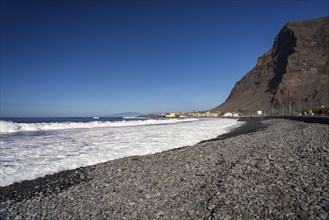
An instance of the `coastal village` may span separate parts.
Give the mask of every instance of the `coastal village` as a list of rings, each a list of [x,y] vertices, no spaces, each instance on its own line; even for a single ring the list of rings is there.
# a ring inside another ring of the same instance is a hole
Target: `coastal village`
[[[177,113],[173,112],[169,113],[164,113],[160,114],[160,117],[173,118],[215,118],[224,116],[225,117],[239,117],[239,114],[230,112],[223,114],[222,112],[218,111],[214,112],[208,111],[200,111],[196,112],[191,112]]]
[[[272,116],[265,113],[265,111],[259,110],[258,110],[256,112],[247,114],[246,113],[236,112],[232,111],[232,112],[210,111],[204,111],[182,112],[179,113],[175,112],[163,113],[151,115],[147,115],[147,117],[164,118],[209,118],[228,117],[232,117],[236,118],[241,117],[247,117],[254,116],[252,117],[267,116]],[[287,112],[286,116],[328,116],[329,114],[329,107],[327,106],[322,106],[318,108],[313,108],[305,109],[300,112]],[[282,117],[286,114],[281,114]]]
[[[159,113],[143,115],[142,115],[138,117],[157,118],[209,118],[228,117],[239,117],[242,115],[234,112],[232,112],[223,113],[220,111],[194,111],[192,112],[175,112]]]

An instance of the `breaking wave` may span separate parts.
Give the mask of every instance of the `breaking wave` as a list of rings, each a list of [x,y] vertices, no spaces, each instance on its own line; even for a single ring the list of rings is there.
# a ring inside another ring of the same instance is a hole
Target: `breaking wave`
[[[92,129],[90,128],[109,127],[119,127],[138,126],[149,125],[181,123],[182,122],[196,121],[199,119],[158,119],[160,120],[152,119],[147,120],[141,120],[125,121],[127,120],[119,121],[103,121],[81,122],[58,122],[36,123],[18,123],[10,121],[6,121],[0,120],[0,134],[23,132],[34,131],[59,130],[62,129],[83,128],[87,128]]]
[[[207,140],[229,131],[235,127],[241,126],[244,123],[233,119],[202,119],[191,121],[192,119],[165,119],[163,120],[115,121],[111,122],[107,121],[88,122],[84,123],[63,122],[53,123],[27,123],[1,122],[2,130],[5,126],[8,131],[16,132],[24,130],[50,129],[81,127],[87,127],[90,129],[61,129],[50,132],[40,132],[36,133],[30,132],[15,133],[14,135],[0,135],[0,187],[24,180],[32,179],[65,170],[74,169],[79,167],[92,165],[110,160],[136,155],[145,155],[164,151],[184,146],[191,146],[203,140]],[[133,125],[150,125],[148,126],[131,126]],[[99,127],[109,125],[113,127]],[[177,123],[189,121],[188,123]]]

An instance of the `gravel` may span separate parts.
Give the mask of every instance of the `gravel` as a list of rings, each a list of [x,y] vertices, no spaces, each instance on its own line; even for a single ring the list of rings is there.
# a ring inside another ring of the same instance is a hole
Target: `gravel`
[[[0,218],[5,219],[228,219],[318,219],[329,220],[329,126],[278,119],[262,120],[262,129],[247,133],[242,133],[222,139],[214,139],[192,146],[150,155],[129,157],[78,169],[59,173],[32,181],[27,181],[0,188]]]

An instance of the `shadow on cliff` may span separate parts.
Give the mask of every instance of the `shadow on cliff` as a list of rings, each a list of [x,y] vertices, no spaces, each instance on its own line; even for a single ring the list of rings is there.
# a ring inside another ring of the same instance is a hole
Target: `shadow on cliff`
[[[272,55],[274,66],[274,77],[269,81],[268,86],[266,92],[272,92],[270,93],[275,94],[277,93],[277,89],[282,79],[284,73],[286,73],[286,69],[288,62],[288,58],[291,54],[295,52],[294,48],[296,47],[296,38],[294,35],[293,31],[289,30],[286,25],[280,32],[276,38],[272,49]]]

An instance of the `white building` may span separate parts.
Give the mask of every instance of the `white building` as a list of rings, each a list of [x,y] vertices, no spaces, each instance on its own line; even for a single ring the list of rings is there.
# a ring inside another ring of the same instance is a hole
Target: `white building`
[[[233,117],[233,113],[229,112],[228,112],[224,114],[224,117]]]

